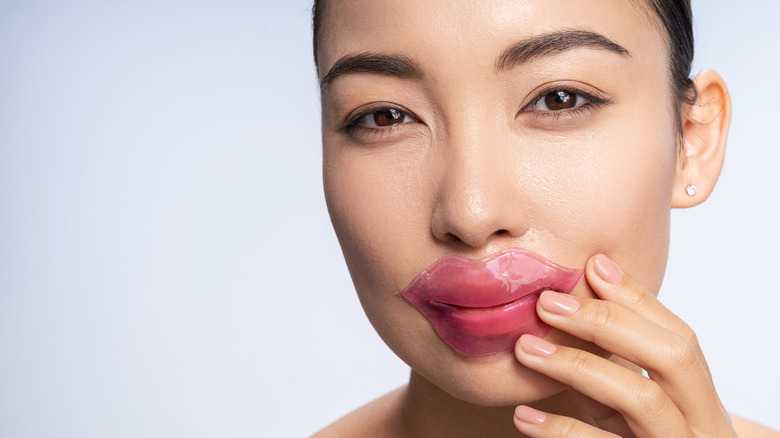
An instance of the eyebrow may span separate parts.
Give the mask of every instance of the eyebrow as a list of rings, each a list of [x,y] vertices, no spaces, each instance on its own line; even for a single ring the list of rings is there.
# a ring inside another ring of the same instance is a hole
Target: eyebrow
[[[555,55],[571,50],[581,48],[591,48],[609,51],[631,57],[630,52],[625,48],[604,36],[593,32],[581,30],[564,30],[531,37],[520,41],[507,48],[497,59],[495,66],[496,71],[503,71],[511,69],[519,65],[541,57]],[[349,74],[362,73],[380,74],[405,79],[422,79],[423,71],[418,62],[407,56],[400,55],[364,52],[344,56],[335,63],[320,81],[320,89],[324,90],[328,84],[338,77]]]
[[[346,56],[339,59],[330,69],[320,82],[320,88],[323,89],[336,78],[343,75],[355,73],[368,73],[381,74],[406,79],[418,79],[422,78],[423,74],[422,70],[417,62],[406,56],[400,55],[391,55],[365,52]]]
[[[518,42],[506,49],[498,58],[495,65],[498,72],[508,70],[518,65],[541,57],[559,54],[571,50],[581,48],[590,48],[609,51],[630,57],[630,52],[625,48],[604,36],[594,32],[579,30],[564,30],[535,36]]]

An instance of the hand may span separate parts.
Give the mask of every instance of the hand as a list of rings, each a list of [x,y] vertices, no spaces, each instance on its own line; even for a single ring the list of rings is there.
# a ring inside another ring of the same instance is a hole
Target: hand
[[[625,437],[736,437],[731,422],[716,393],[707,364],[692,329],[602,254],[589,259],[586,268],[586,279],[600,299],[589,299],[548,291],[542,294],[537,305],[539,317],[553,327],[590,342],[646,370],[649,377],[593,353],[554,344],[532,335],[522,335],[516,346],[516,355],[521,364],[570,386],[582,395],[584,411],[594,419],[595,426],[568,417],[543,413],[524,406],[518,407],[514,418],[517,429],[531,437],[602,437],[619,435]]]

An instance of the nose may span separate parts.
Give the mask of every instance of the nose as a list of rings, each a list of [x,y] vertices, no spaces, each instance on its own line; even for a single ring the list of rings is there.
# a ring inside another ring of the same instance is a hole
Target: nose
[[[497,240],[521,237],[528,230],[530,222],[518,169],[524,166],[513,166],[513,157],[517,160],[518,156],[505,150],[500,139],[494,138],[490,140],[483,135],[473,135],[471,141],[450,139],[441,147],[443,159],[439,161],[442,167],[438,181],[438,189],[431,221],[432,234],[438,240],[447,244],[462,243],[473,249],[483,248]]]

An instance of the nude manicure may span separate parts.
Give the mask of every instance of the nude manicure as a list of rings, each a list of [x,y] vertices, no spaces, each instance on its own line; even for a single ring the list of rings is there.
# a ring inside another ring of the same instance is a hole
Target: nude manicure
[[[622,273],[615,263],[611,261],[608,257],[602,254],[598,254],[595,259],[595,263],[594,267],[597,274],[606,281],[611,284],[619,284],[622,280]]]
[[[555,345],[541,338],[527,334],[520,337],[520,345],[523,351],[532,355],[545,357],[553,354],[558,349]]]
[[[521,421],[526,423],[539,425],[543,423],[548,417],[543,413],[527,406],[518,406],[515,411],[515,416]]]
[[[580,308],[580,303],[577,299],[572,297],[569,295],[552,291],[545,291],[540,296],[539,302],[541,303],[542,308],[552,313],[564,316],[568,316],[573,314]]]

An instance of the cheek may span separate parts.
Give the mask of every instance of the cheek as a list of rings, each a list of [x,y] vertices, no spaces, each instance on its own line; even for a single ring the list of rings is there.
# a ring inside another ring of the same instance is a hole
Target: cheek
[[[420,158],[403,154],[394,154],[388,149],[373,150],[330,144],[326,141],[323,170],[325,192],[329,213],[356,290],[369,318],[382,336],[381,325],[388,325],[386,306],[404,309],[408,307],[395,293],[403,288],[417,275],[420,268],[432,262],[430,255],[421,249],[430,238],[425,196],[426,190],[422,190],[423,178],[418,169]]]
[[[426,189],[425,157],[400,150],[362,150],[325,141],[323,173],[326,199],[330,216],[361,304],[369,320],[385,343],[403,360],[412,365],[430,356],[432,344],[446,353],[449,347],[439,342],[428,322],[395,293],[403,288],[424,268],[436,259],[431,250],[429,195],[431,190]]]
[[[660,131],[656,127],[665,125],[628,120],[604,133],[593,137],[577,168],[578,176],[567,183],[568,194],[559,194],[558,199],[563,199],[570,215],[550,219],[560,223],[551,225],[565,233],[565,240],[576,247],[588,248],[586,256],[599,252],[605,253],[617,261],[629,273],[652,292],[657,294],[665,271],[668,249],[671,200],[675,172],[676,148],[674,130]]]
[[[323,172],[326,201],[333,225],[351,270],[353,277],[367,272],[369,276],[376,277],[392,266],[405,266],[410,247],[416,247],[426,237],[423,232],[427,229],[422,187],[420,172],[416,171],[415,157],[404,159],[379,151],[362,150],[337,146],[325,147]]]

